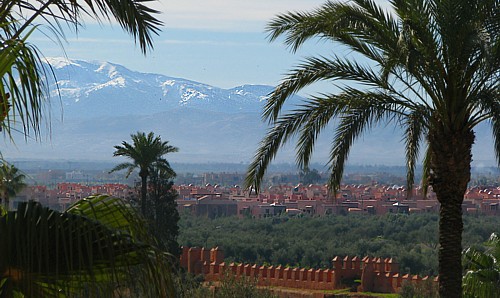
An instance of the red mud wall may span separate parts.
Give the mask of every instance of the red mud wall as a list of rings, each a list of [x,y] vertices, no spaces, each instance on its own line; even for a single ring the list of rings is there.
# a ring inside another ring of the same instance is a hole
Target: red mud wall
[[[218,247],[210,249],[191,247],[183,247],[180,262],[181,266],[190,273],[197,275],[202,274],[206,281],[217,281],[221,279],[227,270],[238,277],[242,276],[256,278],[258,286],[270,286],[316,290],[330,290],[346,288],[342,281],[347,280],[360,279],[362,284],[358,287],[358,291],[365,291],[383,293],[393,293],[398,292],[404,281],[417,283],[431,279],[437,283],[437,278],[403,275],[399,274],[399,265],[391,258],[383,259],[379,258],[335,257],[332,261],[332,269],[316,269],[294,268],[279,266],[262,266],[247,264],[225,264],[223,250]]]

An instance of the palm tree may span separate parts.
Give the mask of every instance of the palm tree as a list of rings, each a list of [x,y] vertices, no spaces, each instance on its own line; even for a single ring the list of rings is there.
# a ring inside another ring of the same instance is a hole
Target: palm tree
[[[35,202],[20,203],[18,211],[12,211],[0,218],[0,297],[113,297],[117,296],[140,297],[174,297],[175,293],[173,286],[169,256],[156,248],[156,241],[149,236],[142,218],[129,206],[119,199],[101,195],[80,200],[63,213],[46,208]]]
[[[464,297],[500,297],[500,238],[497,234],[493,233],[486,243],[487,249],[486,251],[482,251],[472,248],[466,250],[463,255],[463,260],[465,273],[463,279]]]
[[[114,146],[115,149],[114,156],[124,156],[132,161],[119,164],[113,168],[109,173],[126,169],[127,169],[126,177],[128,178],[135,169],[139,169],[139,175],[141,178],[141,211],[143,215],[146,215],[147,206],[147,184],[150,173],[153,166],[158,170],[164,171],[174,178],[175,173],[168,162],[163,156],[169,153],[177,152],[179,148],[168,145],[168,141],[162,141],[160,136],[155,137],[153,132],[149,132],[147,136],[144,132],[138,132],[135,134],[131,134],[132,144],[125,141],[123,141],[121,146]]]
[[[25,175],[19,172],[18,168],[13,165],[10,165],[4,162],[0,167],[0,188],[1,200],[2,198],[6,210],[10,209],[9,208],[9,202],[11,197],[15,197],[18,192],[22,190],[26,186],[25,179]]]
[[[151,220],[152,230],[167,252],[178,257],[180,255],[181,251],[177,238],[179,234],[179,227],[178,223],[181,218],[177,209],[177,201],[178,196],[177,192],[173,187],[173,176],[168,172],[157,168],[153,166],[150,172],[149,186],[150,196],[150,201],[148,205],[148,215]]]
[[[268,166],[282,145],[297,135],[296,155],[299,168],[307,168],[317,137],[333,118],[336,126],[328,163],[331,174],[328,185],[335,191],[340,185],[345,162],[354,141],[372,126],[381,123],[392,123],[403,127],[403,137],[405,141],[408,190],[413,186],[414,172],[424,143],[424,187],[431,186],[440,203],[439,246],[439,266],[440,296],[445,297],[461,297],[461,243],[463,226],[461,205],[470,175],[472,155],[471,150],[475,138],[474,129],[480,122],[489,121],[493,129],[494,146],[497,158],[500,162],[500,122],[499,81],[500,47],[498,35],[500,31],[499,0],[390,0],[391,12],[385,11],[372,0],[353,0],[346,3],[328,2],[311,12],[291,12],[276,16],[267,27],[271,42],[284,35],[284,43],[296,52],[306,40],[315,37],[332,41],[351,52],[345,57],[308,57],[288,74],[270,95],[262,116],[272,125],[261,142],[247,173],[246,186],[258,189]],[[288,98],[305,87],[322,80],[332,81],[340,88],[338,92],[313,96],[293,110],[284,110],[283,106]]]
[[[148,48],[152,48],[152,35],[159,33],[159,27],[162,23],[153,16],[159,12],[147,6],[151,0],[78,0],[72,1],[40,0],[36,1],[24,0],[10,0],[0,2],[0,116],[0,124],[6,128],[7,135],[11,133],[11,122],[20,121],[25,135],[33,133],[35,137],[39,136],[42,118],[48,111],[44,110],[46,100],[49,96],[46,81],[53,73],[42,66],[43,56],[36,46],[28,42],[29,38],[33,31],[48,27],[51,32],[46,34],[54,33],[56,40],[64,39],[63,25],[79,30],[84,19],[89,17],[100,22],[115,19],[123,29],[131,34],[139,44],[142,51],[146,53]],[[12,108],[11,114],[7,112]]]

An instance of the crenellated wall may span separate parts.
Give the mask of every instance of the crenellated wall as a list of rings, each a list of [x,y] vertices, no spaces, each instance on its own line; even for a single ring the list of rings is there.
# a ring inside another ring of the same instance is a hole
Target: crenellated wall
[[[362,280],[357,291],[384,293],[396,293],[405,281],[416,283],[429,280],[437,282],[438,278],[422,277],[415,275],[400,275],[399,270],[399,264],[391,258],[374,258],[366,257],[362,259],[355,257],[335,257],[332,261],[332,269],[316,269],[294,268],[280,266],[262,266],[246,264],[225,263],[223,250],[218,247],[210,249],[194,247],[183,247],[180,262],[181,266],[191,273],[196,275],[203,274],[206,281],[219,281],[227,270],[236,276],[255,277],[259,286],[269,286],[315,290],[330,290],[346,288],[345,281]]]

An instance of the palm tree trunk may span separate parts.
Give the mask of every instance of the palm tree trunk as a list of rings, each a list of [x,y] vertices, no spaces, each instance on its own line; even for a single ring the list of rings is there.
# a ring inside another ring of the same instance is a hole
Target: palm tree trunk
[[[147,205],[147,175],[141,175],[141,211],[144,217],[146,217],[146,212],[147,208],[146,203]]]
[[[440,206],[439,237],[439,291],[440,297],[462,297],[462,267],[461,263],[463,223],[462,216],[462,204],[467,185],[470,179],[470,166],[472,159],[471,147],[474,141],[474,134],[472,130],[460,131],[450,131],[440,127],[429,132],[430,168],[429,182],[437,196]]]

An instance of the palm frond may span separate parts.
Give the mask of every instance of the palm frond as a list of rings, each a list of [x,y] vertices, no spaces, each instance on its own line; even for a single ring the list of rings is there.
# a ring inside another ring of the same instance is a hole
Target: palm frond
[[[500,116],[500,113],[494,115],[496,116],[496,117],[491,119],[492,127],[492,132],[494,143],[494,149],[495,155],[497,162],[498,165],[500,165],[500,119],[498,118],[497,117]]]
[[[298,114],[307,114],[301,127],[300,130],[296,148],[296,160],[299,168],[303,169],[308,168],[309,163],[314,147],[315,142],[321,132],[334,117],[342,112],[349,103],[345,99],[338,96],[324,94],[323,97],[315,97],[301,106],[301,110],[294,110],[293,113]]]
[[[428,192],[430,184],[429,181],[431,174],[430,176],[431,167],[430,169],[431,158],[430,149],[427,145],[426,149],[423,162],[422,181],[422,184],[423,196],[425,200],[427,197]]]
[[[393,114],[393,116],[404,117],[408,108],[408,103],[404,101],[399,100],[384,93],[376,91],[361,91],[357,89],[349,87],[344,87],[342,93],[337,95],[324,95],[324,98],[314,97],[303,106],[311,111],[306,121],[300,128],[300,137],[297,143],[297,161],[299,168],[303,168],[307,166],[314,146],[314,142],[320,132],[328,123],[331,120],[338,117],[342,118],[346,114],[357,111],[359,109],[367,108],[376,106],[380,109],[384,109],[389,114]],[[293,112],[297,113],[297,109]]]
[[[487,249],[486,251],[480,251],[476,249],[470,248],[465,251],[462,256],[462,260],[465,272],[463,280],[464,297],[496,297],[500,295],[500,289],[498,286],[500,283],[500,268],[499,264],[500,256],[500,241],[498,236],[494,232],[486,243]]]
[[[310,12],[291,12],[279,15],[269,23],[266,29],[269,33],[269,39],[272,41],[285,34],[285,39],[284,43],[290,47],[292,51],[296,51],[304,42],[313,37],[326,38],[335,41],[341,41],[342,43],[367,54],[372,59],[379,56],[371,47],[381,45],[386,46],[392,42],[395,47],[398,36],[397,31],[398,26],[389,13],[385,12],[381,9],[372,1],[355,1],[346,4],[337,2],[328,1],[322,6]],[[368,52],[364,52],[362,48],[367,49],[371,48]]]
[[[287,34],[285,44],[292,46],[292,50],[296,49],[308,39],[317,34],[316,30],[321,22],[314,18],[313,13],[301,12],[291,12],[286,14],[281,14],[277,16],[267,25],[266,30],[269,34],[269,40],[274,41],[283,34]]]
[[[108,172],[111,173],[127,169],[126,176],[127,179],[133,171],[137,166],[135,164],[127,162],[123,163],[121,163],[117,165],[112,169]]]
[[[82,24],[84,16],[92,18],[100,22],[107,20],[115,19],[124,30],[131,34],[139,45],[143,53],[147,52],[148,48],[152,48],[152,36],[159,33],[162,22],[155,17],[160,12],[145,5],[152,0],[89,0],[68,2],[52,1],[39,2],[37,6],[27,1],[13,1],[24,11],[28,12],[26,15],[18,14],[17,18],[23,20],[23,27],[20,29],[33,25],[36,19],[40,18],[44,19],[51,28],[63,36],[62,24],[64,24],[77,30]]]
[[[256,153],[251,163],[248,168],[245,180],[245,188],[253,188],[257,191],[259,191],[263,177],[267,168],[276,155],[279,149],[287,142],[290,137],[294,135],[300,126],[305,120],[307,117],[307,113],[303,114],[291,114],[285,115],[276,120],[273,127],[269,129],[265,137],[260,143]]]
[[[300,90],[318,81],[327,80],[335,81],[337,80],[354,82],[368,88],[378,88],[382,90],[386,90],[394,94],[392,101],[395,101],[403,95],[390,85],[378,74],[371,68],[363,66],[356,62],[343,59],[336,57],[331,58],[321,57],[309,57],[303,63],[299,65],[293,70],[289,74],[275,89],[270,95],[263,112],[263,118],[273,122],[279,115],[279,111],[281,110],[286,99]],[[410,100],[400,100],[399,103],[406,106],[411,109],[415,107]]]
[[[144,281],[151,280],[154,272],[156,281],[162,280],[160,286],[154,289],[157,297],[170,297],[174,294],[169,279],[170,270],[167,257],[146,242],[137,241],[139,238],[123,229],[113,228],[127,226],[123,221],[132,220],[123,216],[132,213],[109,212],[105,208],[117,208],[117,204],[105,205],[97,203],[93,205],[92,217],[85,216],[85,202],[79,208],[73,208],[71,212],[61,213],[51,210],[33,202],[20,205],[17,212],[10,212],[0,219],[0,234],[3,240],[0,246],[2,257],[0,263],[2,278],[7,280],[3,289],[15,289],[27,296],[47,297],[81,295],[85,293],[113,293],[117,286],[127,286],[129,290],[134,291],[134,286],[145,287],[138,292],[151,291]],[[105,225],[99,222],[101,216],[106,221]]]
[[[87,218],[95,220],[109,228],[115,230],[132,235],[136,239],[143,242],[152,243],[153,240],[146,228],[145,220],[130,206],[126,204],[123,200],[106,195],[98,195],[85,198],[76,202],[67,209],[66,212],[83,216]]]
[[[357,93],[361,96],[356,100],[352,100],[348,109],[341,115],[339,124],[336,130],[328,164],[330,169],[331,175],[329,181],[329,188],[335,192],[339,189],[343,174],[345,163],[348,157],[351,148],[354,142],[365,130],[370,128],[373,124],[379,122],[383,117],[393,114],[389,105],[375,101],[370,101],[370,94]],[[346,96],[353,97],[353,94],[348,93]]]
[[[404,136],[406,151],[407,175],[407,182],[408,196],[413,188],[415,171],[416,166],[419,155],[419,151],[422,138],[425,133],[425,119],[421,113],[415,111],[406,118],[406,128]]]
[[[38,49],[27,41],[32,32],[42,26],[48,26],[58,39],[64,36],[63,25],[73,26],[77,31],[82,23],[83,16],[89,16],[99,21],[103,19],[109,20],[114,17],[120,25],[133,36],[144,54],[152,45],[152,35],[158,34],[161,23],[155,16],[159,12],[145,5],[151,0],[107,0],[61,1],[35,1],[15,0],[13,1],[2,1],[0,16],[0,29],[2,33],[0,37],[0,101],[4,103],[1,110],[2,116],[0,125],[6,128],[5,130],[12,141],[11,132],[19,122],[22,127],[25,138],[31,137],[38,138],[40,134],[41,123],[45,118],[50,124],[50,109],[47,108],[49,95],[46,81],[53,73],[51,69],[43,66],[43,56]],[[11,109],[10,114],[7,108]]]
[[[176,177],[176,173],[172,168],[167,160],[163,158],[158,158],[152,165],[150,172],[157,171],[161,172],[161,176],[165,178],[168,177],[168,179],[174,178]],[[178,152],[176,151],[169,151],[172,152]]]
[[[494,90],[484,90],[478,94],[474,99],[471,99],[477,107],[478,117],[471,119],[472,125],[476,125],[482,121],[487,120],[491,121],[492,131],[492,136],[494,143],[494,149],[495,155],[498,165],[500,165],[500,93],[498,89]]]
[[[10,136],[13,124],[17,122],[21,122],[25,136],[29,135],[32,131],[34,137],[39,137],[42,120],[42,114],[51,115],[45,108],[47,101],[48,90],[43,78],[47,74],[41,63],[41,59],[37,50],[31,46],[26,41],[35,28],[34,28],[21,39],[7,39],[3,41],[3,46],[0,50],[0,94],[5,115],[5,120],[2,124],[5,128],[7,134]],[[13,34],[18,27],[13,23],[2,24],[3,31],[8,36]]]

